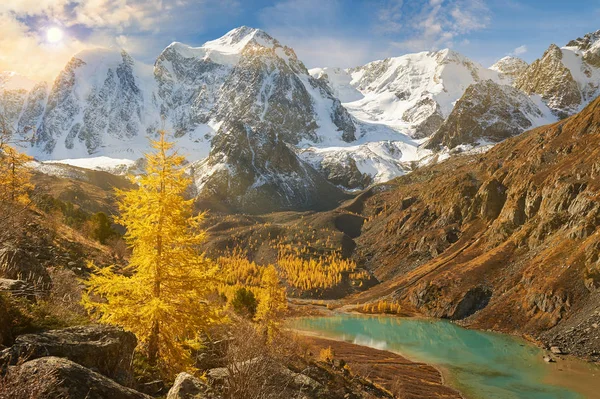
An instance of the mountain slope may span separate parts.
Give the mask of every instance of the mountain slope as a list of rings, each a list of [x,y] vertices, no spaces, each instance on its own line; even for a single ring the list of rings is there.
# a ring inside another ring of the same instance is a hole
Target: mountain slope
[[[462,320],[470,326],[537,335],[546,329],[545,342],[552,343],[556,334],[566,334],[562,326],[572,327],[587,338],[578,342],[565,340],[566,350],[597,357],[600,352],[600,341],[591,330],[580,328],[581,319],[587,322],[599,305],[597,296],[600,286],[600,98],[580,113],[555,124],[535,129],[504,142],[482,155],[456,157],[436,165],[422,168],[389,184],[384,192],[375,193],[364,202],[362,213],[367,219],[357,240],[358,248],[355,256],[374,272],[383,283],[349,302],[386,298],[399,301],[428,315]]]
[[[600,31],[589,34],[582,38],[569,42],[567,46],[560,48],[554,44],[550,46],[541,59],[536,60],[523,72],[515,82],[515,86],[527,94],[539,94],[556,115],[563,118],[576,112],[600,94],[600,65],[598,61],[600,57]]]
[[[555,121],[550,112],[542,103],[537,104],[525,94],[510,86],[498,84],[490,80],[470,85],[456,104],[449,116],[428,142],[427,147],[434,149],[445,147],[452,149],[460,145],[475,145],[483,143],[497,143],[511,137],[519,134],[532,127]]]
[[[451,111],[455,101],[459,99],[469,85],[484,79],[500,80],[499,74],[473,62],[467,58],[451,50],[446,49],[436,52],[426,52],[406,55],[374,62],[346,71],[352,78],[351,85],[363,94],[364,98],[345,104],[355,117],[361,120],[386,124],[415,138],[427,137],[434,133]]]
[[[139,157],[142,149],[147,148],[144,137],[140,137],[146,130],[157,126],[158,112],[150,107],[151,86],[148,81],[147,71],[140,66],[124,51],[101,50],[97,49],[82,52],[74,56],[56,79],[50,92],[42,121],[36,133],[34,154],[47,159],[86,157],[93,154],[117,154],[122,152],[126,155]]]

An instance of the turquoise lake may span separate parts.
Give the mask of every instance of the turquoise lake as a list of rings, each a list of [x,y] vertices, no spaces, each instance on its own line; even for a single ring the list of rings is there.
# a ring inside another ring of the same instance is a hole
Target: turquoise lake
[[[412,360],[428,363],[446,370],[450,375],[450,384],[461,391],[468,398],[503,399],[560,399],[583,398],[583,396],[565,387],[557,386],[547,383],[550,367],[542,359],[545,352],[521,339],[507,335],[484,332],[462,328],[448,321],[380,316],[346,315],[329,317],[310,317],[291,320],[289,326],[292,328],[375,348],[397,352]]]

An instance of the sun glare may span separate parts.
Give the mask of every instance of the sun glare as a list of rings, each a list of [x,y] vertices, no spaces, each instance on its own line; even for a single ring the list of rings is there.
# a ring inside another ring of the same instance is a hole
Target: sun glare
[[[48,29],[46,34],[48,42],[52,43],[56,43],[62,40],[63,36],[63,34],[62,30],[56,27],[51,27],[53,28]]]

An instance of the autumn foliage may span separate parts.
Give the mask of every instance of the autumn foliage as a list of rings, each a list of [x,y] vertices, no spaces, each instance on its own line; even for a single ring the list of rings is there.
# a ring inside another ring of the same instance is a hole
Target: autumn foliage
[[[146,174],[134,180],[138,187],[130,191],[118,191],[120,216],[115,221],[127,228],[125,239],[132,251],[128,266],[120,272],[113,267],[95,268],[95,273],[86,283],[88,289],[83,301],[86,308],[103,322],[122,326],[136,335],[151,364],[156,364],[169,373],[178,371],[191,365],[191,350],[199,347],[201,334],[206,328],[220,319],[219,310],[207,299],[214,289],[217,270],[216,265],[205,258],[198,250],[198,246],[204,239],[204,233],[199,226],[203,215],[194,216],[192,200],[186,200],[183,195],[191,182],[182,168],[184,158],[171,150],[173,144],[166,141],[164,132],[160,132],[160,140],[151,142],[155,152],[146,156],[147,162]]]

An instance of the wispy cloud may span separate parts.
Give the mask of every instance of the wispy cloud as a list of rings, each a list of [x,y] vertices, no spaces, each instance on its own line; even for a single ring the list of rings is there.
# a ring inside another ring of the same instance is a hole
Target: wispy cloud
[[[483,1],[479,0],[430,0],[421,7],[416,9],[407,5],[396,11],[397,18],[394,23],[403,28],[396,32],[403,38],[394,41],[395,46],[402,49],[412,51],[430,49],[436,49],[442,47],[452,47],[456,39],[473,32],[486,28],[490,22],[490,11]]]
[[[0,6],[0,70],[16,70],[33,77],[52,79],[76,51],[93,47],[123,47],[135,56],[144,57],[150,54],[154,57],[165,44],[172,40],[186,38],[192,33],[197,34],[210,25],[223,20],[221,13],[232,17],[239,9],[241,3],[237,0],[222,0],[218,2],[209,1],[179,0],[172,1],[160,0],[4,0]],[[45,41],[45,31],[51,26],[60,26],[66,33],[65,39],[62,43],[51,45]]]
[[[515,48],[509,55],[519,56],[524,54],[528,52],[528,49],[526,45],[522,45],[520,46]]]

